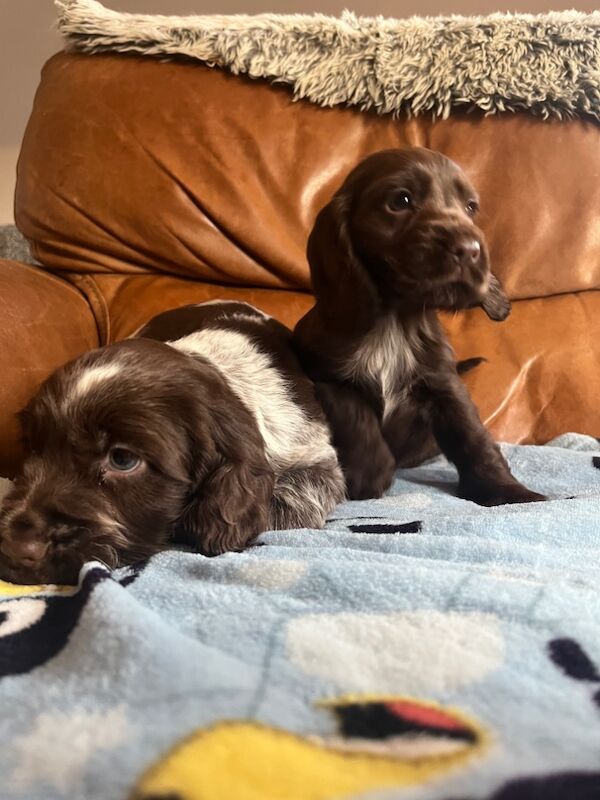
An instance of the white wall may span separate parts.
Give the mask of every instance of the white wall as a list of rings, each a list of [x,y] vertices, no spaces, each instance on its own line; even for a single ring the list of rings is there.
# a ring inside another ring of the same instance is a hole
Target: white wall
[[[12,221],[15,172],[20,143],[30,110],[41,67],[49,56],[61,48],[61,42],[54,25],[55,14],[52,0],[0,0],[0,224]],[[595,0],[272,0],[171,0],[104,0],[104,4],[118,10],[145,13],[179,14],[202,13],[254,13],[266,11],[285,13],[318,11],[329,14],[338,14],[346,7],[364,15],[407,16],[414,14],[428,15],[453,13],[480,14],[498,10],[505,11],[539,12],[567,7],[590,12],[595,6]]]

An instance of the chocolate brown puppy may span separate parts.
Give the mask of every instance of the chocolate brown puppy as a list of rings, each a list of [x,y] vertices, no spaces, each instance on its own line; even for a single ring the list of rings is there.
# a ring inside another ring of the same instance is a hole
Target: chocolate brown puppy
[[[459,474],[458,495],[484,505],[538,501],[546,498],[526,488],[513,477],[499,449],[481,423],[475,407],[459,377],[453,354],[435,312],[480,306],[492,320],[501,321],[510,314],[510,304],[491,270],[484,235],[475,222],[480,203],[476,192],[460,168],[445,156],[422,148],[381,151],[360,162],[316,219],[307,248],[316,303],[294,330],[295,348],[308,375],[317,383],[317,393],[326,411],[351,498],[379,497],[390,485],[396,466],[412,466],[441,450],[455,465]]]
[[[276,321],[245,303],[217,302],[175,309],[155,317],[136,337],[93,351],[62,367],[43,384],[22,415],[26,459],[21,472],[0,513],[0,577],[24,583],[71,582],[84,562],[96,559],[114,567],[133,562],[168,547],[172,541],[185,542],[207,556],[244,548],[263,530],[283,528],[321,528],[329,511],[344,497],[344,483],[324,415],[290,345],[291,332]]]

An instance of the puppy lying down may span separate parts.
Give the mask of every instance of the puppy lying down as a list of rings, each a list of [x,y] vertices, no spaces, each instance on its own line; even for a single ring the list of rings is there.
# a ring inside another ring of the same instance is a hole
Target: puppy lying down
[[[131,563],[165,548],[170,541],[188,543],[207,556],[244,548],[264,529],[321,528],[327,515],[345,495],[344,481],[321,408],[289,345],[290,333],[284,326],[245,303],[217,302],[185,307],[159,315],[131,339],[86,354],[58,370],[45,383],[21,415],[26,455],[22,473],[5,499],[0,520],[0,576],[23,583],[73,582],[84,561],[98,559],[111,566]]]

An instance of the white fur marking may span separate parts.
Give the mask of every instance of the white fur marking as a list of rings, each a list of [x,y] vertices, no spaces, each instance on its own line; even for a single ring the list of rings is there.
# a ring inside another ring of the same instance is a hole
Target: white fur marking
[[[271,319],[271,317],[260,309],[245,301],[239,300],[217,299],[211,300],[196,304],[195,305],[200,308],[204,306],[224,304],[229,304],[233,303],[247,307],[249,311],[255,313],[244,313],[244,309],[233,312],[233,313],[245,318],[251,317],[255,317],[256,313],[265,319]]]
[[[117,375],[122,371],[122,367],[118,363],[106,364],[108,365],[97,366],[86,369],[76,383],[74,390],[74,396],[80,396],[86,394],[93,388],[97,388],[97,385]]]
[[[253,415],[265,443],[266,454],[272,465],[279,469],[318,463],[334,456],[326,426],[320,421],[310,420],[292,398],[290,390],[283,375],[274,367],[269,357],[264,353],[243,333],[220,328],[201,330],[175,341],[167,342],[170,346],[192,356],[197,355],[206,359],[216,368],[234,393]]]
[[[344,365],[344,377],[351,380],[367,379],[375,382],[381,391],[384,404],[383,420],[395,409],[403,395],[403,389],[407,389],[411,378],[415,371],[418,363],[415,353],[421,342],[415,335],[405,331],[394,314],[380,319],[369,333],[364,337],[351,360]]]

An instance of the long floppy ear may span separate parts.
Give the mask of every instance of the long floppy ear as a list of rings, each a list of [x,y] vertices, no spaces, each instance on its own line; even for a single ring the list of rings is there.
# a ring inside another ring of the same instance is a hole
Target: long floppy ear
[[[343,312],[346,318],[357,310],[379,302],[376,288],[355,250],[352,243],[349,228],[350,196],[342,190],[320,211],[308,239],[307,248],[307,257],[310,267],[313,290],[318,303],[332,314],[337,310]]]
[[[210,474],[195,495],[193,501],[186,510],[184,524],[188,538],[192,533],[197,549],[206,555],[217,555],[225,552],[242,550],[260,533],[268,528],[269,511],[274,485],[274,476],[267,464],[262,465],[244,460],[236,463],[225,462]]]
[[[260,533],[268,528],[269,512],[276,477],[266,458],[263,439],[249,411],[241,405],[230,406],[232,399],[215,396],[207,415],[210,442],[200,442],[204,457],[208,461],[191,493],[178,525],[178,529],[184,539],[205,555],[217,555],[225,552],[242,550]]]
[[[481,303],[481,306],[489,318],[495,321],[501,321],[507,318],[511,311],[511,304],[508,298],[505,294],[499,281],[493,274],[491,274],[488,289]]]

